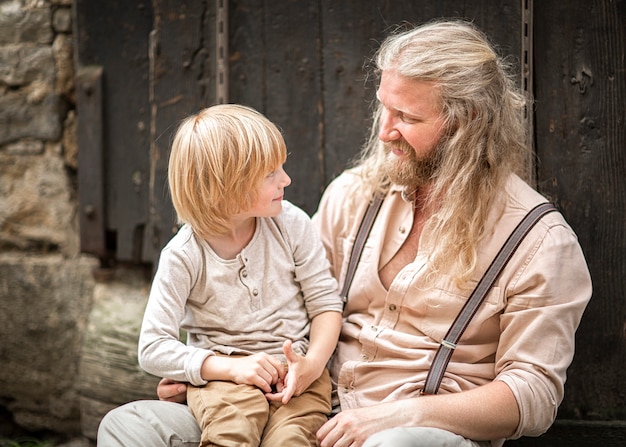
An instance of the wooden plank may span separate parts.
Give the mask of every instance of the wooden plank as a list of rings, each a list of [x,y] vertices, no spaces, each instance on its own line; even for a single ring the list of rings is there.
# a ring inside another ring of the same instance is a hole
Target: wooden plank
[[[103,67],[103,121],[104,165],[100,168],[104,172],[106,195],[106,213],[107,248],[114,253],[118,260],[142,261],[140,254],[142,241],[140,235],[147,222],[148,210],[148,173],[149,121],[147,71],[148,73],[147,40],[152,24],[152,13],[150,2],[139,5],[134,2],[116,1],[96,2],[85,0],[75,0],[75,30],[78,66],[99,65]],[[79,166],[79,171],[86,168]]]
[[[78,155],[78,190],[80,209],[79,219],[81,252],[93,254],[103,260],[109,256],[105,239],[105,206],[104,173],[102,167],[103,160],[102,79],[103,71],[101,66],[88,66],[79,68],[76,77],[76,97],[78,117],[77,139],[79,148]]]
[[[167,166],[171,142],[179,122],[187,116],[215,102],[215,61],[213,52],[215,47],[215,2],[195,0],[155,0],[153,4],[155,17],[150,46],[150,131],[151,135],[149,169],[150,174],[149,225],[146,231],[143,258],[156,260],[162,248],[176,231],[175,215],[167,187]]]
[[[286,198],[309,212],[315,211],[322,186],[322,176],[320,160],[322,155],[321,122],[321,95],[319,49],[319,16],[318,5],[314,2],[302,2],[290,0],[264,2],[262,6],[253,1],[234,2],[230,12],[231,40],[230,44],[231,62],[230,101],[247,104],[262,112],[283,131],[289,154],[285,168],[292,179],[292,184],[286,190]]]
[[[286,197],[310,213],[316,210],[322,188],[322,166],[320,162],[323,155],[322,122],[320,55],[320,32],[319,7],[316,2],[291,1],[267,2],[266,15],[268,56],[267,61],[267,91],[266,112],[283,130],[290,154],[285,168],[292,174],[293,182],[286,192]]]
[[[626,1],[606,1],[578,2],[577,7],[555,0],[535,2],[535,50],[536,124],[539,189],[555,201],[577,234],[587,258],[594,284],[594,293],[578,331],[576,356],[569,370],[564,403],[561,407],[561,415],[570,418],[599,419],[624,418],[626,371],[626,301],[622,298],[626,285],[626,181],[623,174],[626,168],[626,130],[624,124],[626,113],[625,43]]]
[[[384,28],[378,2],[367,1],[361,2],[334,2],[323,0],[322,4],[323,48],[323,71],[324,137],[325,144],[324,159],[324,187],[345,168],[364,143],[370,122],[370,106],[374,98],[375,86],[372,79],[366,79],[367,72],[364,68],[364,63],[377,47]],[[406,8],[406,4],[397,6],[402,9]]]
[[[519,1],[509,0],[494,4],[488,1],[468,2],[458,0],[433,2],[387,2],[379,0],[336,2],[329,0],[321,0],[322,22],[324,107],[325,185],[340,172],[358,152],[366,138],[370,122],[371,106],[375,96],[375,79],[371,78],[364,67],[386,35],[399,25],[419,24],[438,18],[465,18],[473,21],[492,37],[504,54],[510,55],[519,63],[521,48],[521,5]]]
[[[265,113],[267,90],[265,84],[267,74],[265,64],[265,55],[268,50],[264,40],[264,21],[265,13],[262,5],[256,6],[259,2],[245,1],[229,1],[229,102],[243,104],[254,108],[260,112]]]
[[[462,17],[474,20],[491,34],[505,52],[513,54],[517,61],[521,51],[521,6],[518,1],[508,0],[495,6],[486,1],[469,3],[462,1],[390,4],[379,0],[336,2],[325,0],[304,4],[287,0],[262,3],[247,1],[231,2],[230,14],[231,34],[230,101],[246,103],[262,111],[282,128],[291,154],[286,167],[294,180],[287,192],[288,197],[311,213],[315,209],[322,191],[329,181],[342,171],[364,142],[370,118],[370,105],[374,95],[373,79],[367,80],[363,65],[391,26],[405,21],[419,23],[438,17]],[[512,28],[520,31],[512,34]]]

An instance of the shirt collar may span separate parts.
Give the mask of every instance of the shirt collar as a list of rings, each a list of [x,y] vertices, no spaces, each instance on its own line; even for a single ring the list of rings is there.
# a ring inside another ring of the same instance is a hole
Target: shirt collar
[[[405,187],[395,184],[391,184],[390,189],[390,194],[394,195],[399,194],[401,198],[405,203],[409,204],[413,204],[415,199],[415,191],[408,193]]]

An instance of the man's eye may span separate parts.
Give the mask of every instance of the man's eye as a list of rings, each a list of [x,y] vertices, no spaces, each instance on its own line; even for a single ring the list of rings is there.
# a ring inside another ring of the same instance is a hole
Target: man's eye
[[[415,118],[404,115],[401,115],[401,120],[406,123],[411,124],[416,123],[419,121]]]

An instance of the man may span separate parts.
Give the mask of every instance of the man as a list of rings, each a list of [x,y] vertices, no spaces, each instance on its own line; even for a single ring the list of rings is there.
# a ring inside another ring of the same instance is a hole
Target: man
[[[549,213],[526,235],[463,335],[451,359],[437,395],[425,395],[422,391],[432,359],[451,323],[511,231],[530,209],[546,200],[514,174],[522,170],[525,138],[523,115],[524,101],[484,34],[466,22],[434,22],[387,38],[375,58],[379,83],[372,135],[357,166],[338,177],[326,190],[315,219],[335,277],[344,282],[349,254],[367,205],[376,193],[385,198],[369,235],[349,292],[339,344],[329,366],[342,410],[322,427],[317,435],[321,446],[477,446],[500,445],[508,438],[540,435],[550,427],[562,400],[566,371],[574,355],[574,335],[592,291],[589,273],[576,236],[559,213]],[[169,445],[166,439],[183,438],[193,442],[193,428],[184,406],[161,402],[129,404],[103,419],[99,446],[119,445],[107,442],[124,415],[136,414],[133,430],[146,439],[147,433],[159,432],[150,445]],[[161,399],[178,400],[184,385],[170,383],[159,387]]]

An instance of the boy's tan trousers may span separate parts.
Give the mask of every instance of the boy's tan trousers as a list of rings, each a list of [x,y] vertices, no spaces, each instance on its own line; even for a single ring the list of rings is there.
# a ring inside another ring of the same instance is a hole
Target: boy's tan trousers
[[[252,385],[239,385],[232,382],[213,381],[202,387],[188,386],[187,401],[192,413],[198,421],[202,429],[201,446],[245,447],[299,447],[317,446],[315,435],[318,429],[326,422],[331,409],[330,401],[331,385],[328,371],[326,370],[301,396],[295,396],[285,405],[267,400],[262,390]]]

